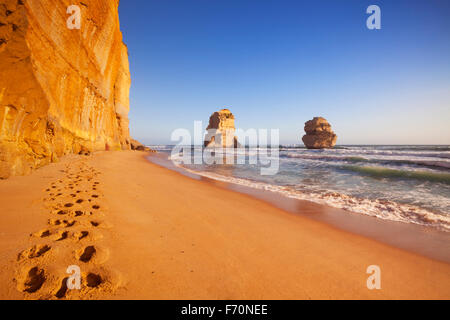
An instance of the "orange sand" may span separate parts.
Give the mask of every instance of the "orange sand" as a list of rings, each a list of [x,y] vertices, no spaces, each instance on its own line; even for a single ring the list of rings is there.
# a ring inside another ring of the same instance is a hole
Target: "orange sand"
[[[103,152],[91,157],[70,156],[57,163],[40,169],[29,176],[0,181],[0,299],[54,299],[58,297],[72,299],[281,299],[386,299],[450,298],[450,265],[391,247],[276,208],[266,203],[212,184],[194,180],[146,161],[142,152]],[[69,264],[81,266],[83,285],[81,290],[66,290],[62,284]],[[366,286],[366,267],[378,264],[381,268],[381,290],[368,290]],[[64,207],[68,202],[74,206]]]

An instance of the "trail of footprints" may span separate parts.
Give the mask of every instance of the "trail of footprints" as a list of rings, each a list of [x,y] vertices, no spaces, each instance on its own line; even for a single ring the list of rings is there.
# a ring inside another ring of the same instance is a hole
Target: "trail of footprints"
[[[100,173],[93,168],[87,165],[86,160],[82,159],[78,162],[67,166],[63,172],[65,177],[52,183],[45,191],[46,195],[43,200],[48,218],[47,227],[30,235],[31,247],[18,254],[17,261],[18,265],[16,279],[18,289],[33,298],[48,299],[57,299],[70,298],[71,291],[79,291],[72,297],[79,297],[95,294],[95,290],[112,287],[106,270],[103,265],[107,258],[108,251],[97,246],[98,240],[103,236],[101,232],[104,214],[102,207],[102,196],[99,190],[100,184],[97,178]],[[69,265],[79,265],[82,272],[82,290],[68,290],[66,282],[69,275],[64,272]],[[63,270],[56,266],[66,266]]]

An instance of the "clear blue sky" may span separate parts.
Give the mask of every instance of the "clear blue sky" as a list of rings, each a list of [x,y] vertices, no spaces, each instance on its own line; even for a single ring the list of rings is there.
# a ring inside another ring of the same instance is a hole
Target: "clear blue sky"
[[[281,144],[301,143],[304,122],[316,116],[327,117],[338,137],[338,144],[450,144],[450,0],[392,0],[386,1],[344,0],[316,1],[251,0],[122,0],[120,4],[120,17],[124,40],[128,47],[132,80],[130,122],[132,136],[148,144],[168,144],[173,129],[182,128],[193,130],[193,120],[202,120],[205,127],[211,114],[226,106],[236,115],[236,126],[243,129],[254,128],[280,128]],[[381,7],[381,30],[368,30],[366,26],[366,9],[372,3]]]

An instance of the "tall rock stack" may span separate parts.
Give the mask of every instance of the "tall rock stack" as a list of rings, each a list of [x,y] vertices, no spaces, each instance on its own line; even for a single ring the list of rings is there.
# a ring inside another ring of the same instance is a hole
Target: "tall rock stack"
[[[61,0],[1,0],[0,5],[0,178],[29,173],[32,169],[49,163],[66,154],[108,149],[113,150],[130,149],[130,141],[128,123],[130,78],[127,47],[123,44],[119,23],[118,10],[119,0],[85,0],[81,1]],[[70,16],[67,11],[71,4],[77,4],[81,10],[81,29],[68,29],[67,22]]]
[[[306,122],[304,129],[306,133],[302,139],[305,145],[309,149],[316,149],[331,148],[335,146],[337,139],[337,135],[332,131],[331,126],[325,118],[319,117],[315,117],[314,119]]]
[[[207,134],[205,138],[204,147],[226,148],[235,148],[239,145],[236,137],[235,136],[235,125],[234,123],[235,119],[233,114],[227,109],[223,109],[219,111],[212,114],[209,120],[209,124],[207,128]]]

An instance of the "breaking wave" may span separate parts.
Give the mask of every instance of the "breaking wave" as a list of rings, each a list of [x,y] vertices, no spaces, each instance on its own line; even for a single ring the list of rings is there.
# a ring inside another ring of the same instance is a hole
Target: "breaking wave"
[[[445,161],[422,159],[389,159],[385,158],[381,159],[366,158],[361,156],[337,156],[319,155],[315,155],[295,154],[289,153],[281,157],[287,157],[287,158],[311,160],[330,161],[330,162],[337,161],[353,163],[357,163],[361,162],[385,165],[412,165],[436,168],[450,169],[450,161]]]
[[[398,170],[386,168],[379,167],[357,166],[342,166],[343,169],[349,170],[374,177],[379,178],[393,178],[410,179],[414,179],[435,182],[440,182],[450,184],[450,174],[446,173],[442,173],[422,171]]]

